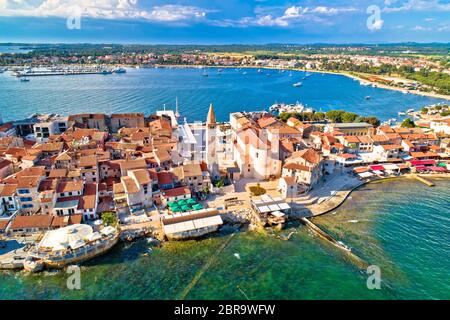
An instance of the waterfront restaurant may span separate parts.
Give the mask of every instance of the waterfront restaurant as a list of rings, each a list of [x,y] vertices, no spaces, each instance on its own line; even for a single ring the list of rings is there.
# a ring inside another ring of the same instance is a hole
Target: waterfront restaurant
[[[209,233],[217,231],[218,227],[224,223],[217,209],[210,208],[201,210],[173,214],[173,215],[166,214],[162,216],[162,222],[164,233],[169,240],[179,240],[199,237]]]

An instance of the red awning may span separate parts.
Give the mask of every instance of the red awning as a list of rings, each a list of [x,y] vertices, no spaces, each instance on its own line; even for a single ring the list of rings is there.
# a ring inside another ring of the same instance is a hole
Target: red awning
[[[371,170],[376,171],[383,171],[384,169],[385,168],[381,165],[371,165],[370,168]]]
[[[435,166],[432,166],[428,168],[432,170],[432,171],[439,172],[446,172],[446,169],[442,167]]]
[[[434,166],[436,163],[436,161],[434,160],[413,160],[409,162],[412,164],[410,165],[416,166],[421,165],[428,166],[426,165],[430,166],[430,165]]]
[[[419,165],[414,167],[418,170],[422,170],[427,168],[427,167],[423,165]]]

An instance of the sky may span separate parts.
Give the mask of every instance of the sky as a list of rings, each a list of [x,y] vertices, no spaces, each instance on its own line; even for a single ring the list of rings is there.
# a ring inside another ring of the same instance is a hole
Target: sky
[[[385,43],[408,42],[450,42],[450,0],[300,0],[296,1],[274,0],[74,0],[0,0],[0,42],[53,43],[57,42],[72,43],[86,42],[95,43],[187,44],[221,44],[314,43]]]

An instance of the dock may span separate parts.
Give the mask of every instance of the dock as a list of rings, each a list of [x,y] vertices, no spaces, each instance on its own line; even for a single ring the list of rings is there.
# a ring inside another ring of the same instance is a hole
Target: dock
[[[419,181],[430,187],[433,187],[435,184],[432,182],[422,177],[417,175],[413,175],[413,179],[414,178]]]

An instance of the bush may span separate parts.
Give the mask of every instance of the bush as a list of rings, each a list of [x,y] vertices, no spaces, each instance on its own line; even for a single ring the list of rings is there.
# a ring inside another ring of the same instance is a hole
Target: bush
[[[104,226],[114,226],[117,224],[117,220],[116,213],[114,212],[104,212],[101,217],[102,221]]]
[[[406,119],[402,122],[401,127],[406,128],[414,128],[416,126],[414,122],[414,121],[409,118]]]

